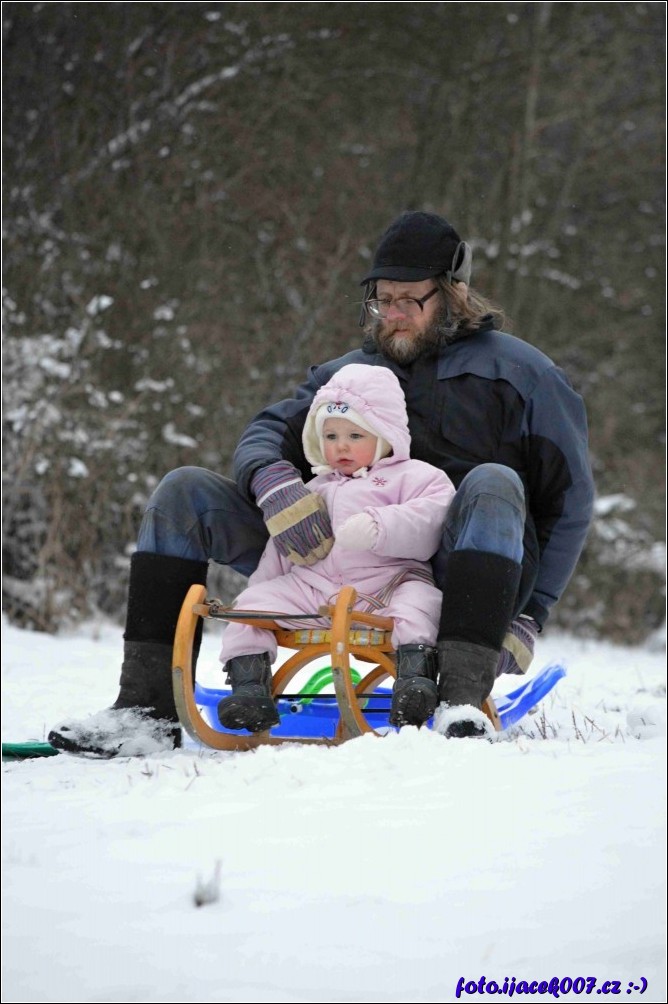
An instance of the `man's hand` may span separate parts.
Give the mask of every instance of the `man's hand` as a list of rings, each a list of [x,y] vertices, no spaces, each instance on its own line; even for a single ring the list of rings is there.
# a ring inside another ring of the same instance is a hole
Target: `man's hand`
[[[364,512],[351,516],[340,525],[336,533],[336,542],[345,549],[355,551],[371,550],[377,540],[379,531],[375,520],[368,514]]]
[[[287,461],[279,461],[257,471],[251,482],[251,488],[262,511],[267,529],[274,540],[279,551],[292,562],[299,565],[311,565],[326,556],[333,546],[333,534],[330,518],[322,497],[307,490],[296,468]]]
[[[506,673],[511,674],[526,674],[533,659],[535,641],[538,634],[538,625],[529,615],[521,615],[512,622],[504,638],[498,664],[496,670],[496,676]]]

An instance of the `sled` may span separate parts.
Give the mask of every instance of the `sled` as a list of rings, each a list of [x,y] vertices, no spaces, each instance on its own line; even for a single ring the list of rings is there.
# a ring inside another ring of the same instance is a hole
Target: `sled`
[[[333,737],[338,720],[338,707],[334,693],[315,697],[311,695],[333,680],[331,667],[322,667],[302,687],[300,694],[285,694],[276,701],[281,723],[273,728],[273,734],[294,738],[314,735]],[[502,732],[513,726],[528,714],[537,710],[537,706],[567,672],[558,662],[546,666],[534,677],[524,682],[509,694],[495,697],[494,701]],[[393,728],[389,723],[392,688],[376,687],[372,695],[365,695],[363,706],[364,713],[377,731],[386,732]],[[231,690],[206,687],[195,682],[195,702],[206,722],[218,731],[226,731],[218,720],[217,709],[220,700],[230,695]],[[350,669],[354,685],[360,681],[360,675],[356,669]],[[429,727],[434,723],[431,718],[425,725]]]
[[[336,745],[365,734],[380,736],[393,729],[388,720],[392,689],[379,686],[384,680],[396,678],[395,656],[391,641],[392,618],[353,610],[358,595],[352,586],[342,587],[334,605],[322,607],[311,615],[242,610],[224,606],[219,600],[207,599],[204,585],[192,585],[182,605],[175,635],[172,676],[175,703],[181,725],[193,740],[213,749],[229,751],[254,749],[259,746],[289,743]],[[254,733],[226,730],[218,723],[216,709],[220,700],[230,694],[230,690],[203,687],[195,682],[192,663],[195,634],[200,618],[245,623],[274,632],[279,647],[296,650],[273,675],[272,690],[281,722],[266,732]],[[497,733],[515,723],[566,674],[562,666],[551,666],[500,701],[503,717],[491,696],[482,708]],[[299,693],[289,693],[288,686],[301,670],[324,655],[332,665],[318,671]],[[324,622],[323,627],[288,630],[277,621],[313,622],[315,617]],[[363,675],[351,666],[351,658],[370,667]],[[322,696],[320,689],[331,681],[335,694]]]

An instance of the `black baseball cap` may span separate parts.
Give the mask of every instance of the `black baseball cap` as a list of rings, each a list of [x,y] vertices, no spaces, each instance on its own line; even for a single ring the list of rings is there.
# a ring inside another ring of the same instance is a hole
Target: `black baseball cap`
[[[451,280],[469,283],[471,271],[471,250],[448,221],[433,213],[411,211],[402,214],[392,222],[381,238],[374,257],[372,269],[361,281],[360,286],[379,279],[416,282],[448,272]]]

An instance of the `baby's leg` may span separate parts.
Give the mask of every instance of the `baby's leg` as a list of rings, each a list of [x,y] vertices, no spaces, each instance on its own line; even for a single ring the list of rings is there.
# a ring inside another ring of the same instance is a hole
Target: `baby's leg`
[[[239,610],[243,609],[273,612],[282,612],[294,614],[315,613],[324,600],[309,586],[289,574],[279,578],[248,587],[237,598],[235,605]],[[260,629],[230,620],[224,628],[220,661],[224,663],[241,655],[268,653],[272,664],[276,660],[277,644],[275,635],[272,631]]]
[[[392,635],[393,647],[410,644],[424,644],[432,646],[436,644],[441,608],[442,594],[436,587],[420,580],[409,580],[400,584],[393,593],[387,607],[381,612],[386,616],[391,616],[394,620],[394,629]]]
[[[395,590],[384,613],[394,617],[392,639],[397,655],[397,679],[394,686],[389,720],[391,724],[398,726],[408,725],[421,726],[433,715],[438,703],[436,647],[441,605],[441,593],[437,588],[421,581],[406,581]]]

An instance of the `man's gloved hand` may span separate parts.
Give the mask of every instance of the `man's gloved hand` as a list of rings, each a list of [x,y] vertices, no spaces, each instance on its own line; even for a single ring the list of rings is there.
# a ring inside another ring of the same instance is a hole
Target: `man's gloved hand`
[[[526,674],[533,659],[535,642],[539,629],[534,619],[527,615],[521,615],[512,622],[504,638],[500,655],[496,670],[496,676],[506,673],[511,674]]]
[[[371,550],[378,537],[378,526],[372,516],[367,513],[363,512],[350,517],[340,525],[336,533],[336,542],[345,549],[355,551]]]
[[[299,565],[311,565],[326,556],[333,546],[333,534],[330,518],[322,497],[307,490],[296,468],[287,461],[279,461],[257,471],[251,481],[251,491],[255,494],[257,505],[261,508],[267,529],[273,538],[280,552],[292,562]]]

